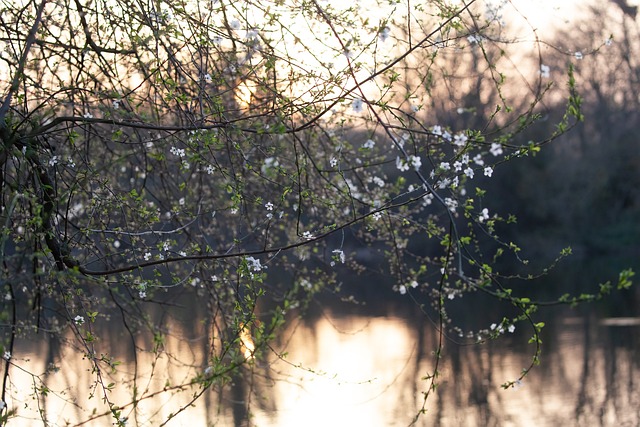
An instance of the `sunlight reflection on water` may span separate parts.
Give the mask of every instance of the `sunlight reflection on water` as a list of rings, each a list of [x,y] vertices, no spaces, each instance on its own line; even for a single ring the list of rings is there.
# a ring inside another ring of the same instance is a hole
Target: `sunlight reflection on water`
[[[499,384],[516,377],[531,355],[531,348],[518,342],[527,340],[515,337],[505,341],[462,347],[449,342],[445,344],[438,391],[429,398],[426,413],[416,425],[465,426],[497,425],[502,426],[569,426],[590,425],[597,420],[606,426],[640,423],[640,389],[635,381],[639,373],[638,327],[603,327],[598,322],[567,318],[565,322],[558,318],[558,328],[544,339],[548,345],[543,356],[543,366],[533,370],[519,389],[502,390]],[[421,393],[429,386],[421,377],[433,371],[433,332],[422,337],[414,322],[407,318],[355,315],[327,316],[290,328],[286,362],[273,357],[268,369],[270,381],[252,400],[255,404],[251,425],[271,427],[305,426],[407,426],[421,405]],[[34,387],[29,378],[15,371],[12,375],[13,385],[23,387],[19,411],[22,418],[12,421],[11,426],[31,426],[38,421],[38,409],[43,409],[53,427],[89,418],[94,407],[99,413],[105,410],[98,393],[90,400],[92,377],[87,361],[63,356],[59,372],[50,374],[47,385],[53,391],[41,408],[28,395]],[[183,362],[191,363],[193,368],[177,365],[167,358],[138,360],[138,377],[143,378],[153,370],[157,373],[155,380],[137,384],[151,390],[163,390],[166,384],[183,382],[197,373],[197,347],[176,343],[166,342]],[[234,402],[228,395],[221,400],[211,392],[206,397],[165,425],[172,426],[204,425],[208,422],[221,426],[248,425],[244,423],[234,424],[232,413],[224,406]],[[192,392],[163,393],[139,403],[137,418],[129,411],[130,425],[155,426],[187,402]],[[122,381],[111,393],[112,400],[123,404],[132,391],[124,385],[133,376],[133,365],[124,363],[114,377]],[[41,344],[27,357],[34,372],[43,372],[46,367],[46,344]],[[87,425],[111,425],[107,416]],[[417,342],[423,342],[422,352],[418,347]]]

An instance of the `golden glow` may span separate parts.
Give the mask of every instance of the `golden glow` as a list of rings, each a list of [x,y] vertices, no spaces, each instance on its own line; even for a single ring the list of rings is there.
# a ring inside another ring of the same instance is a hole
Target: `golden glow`
[[[287,355],[285,361],[274,358],[270,361],[268,386],[257,392],[259,398],[267,398],[270,409],[252,408],[252,424],[264,427],[387,426],[407,426],[423,402],[421,393],[430,385],[421,377],[433,372],[433,347],[437,341],[429,327],[422,338],[415,323],[408,319],[392,317],[336,316],[328,315],[312,323],[291,328],[285,335]],[[504,346],[481,345],[463,346],[449,345],[441,362],[438,388],[427,404],[427,412],[417,424],[443,426],[478,425],[489,413],[499,425],[525,426],[573,424],[575,413],[566,409],[577,407],[582,384],[587,385],[590,400],[606,402],[605,391],[612,387],[603,364],[615,356],[618,369],[632,377],[638,375],[638,367],[633,365],[632,348],[607,349],[584,340],[584,322],[568,319],[553,340],[557,346],[545,356],[546,372],[542,367],[533,371],[520,388],[502,391],[498,384],[515,378],[530,361],[530,353],[507,350]],[[160,392],[155,398],[139,400],[135,415],[132,405],[124,407],[122,414],[130,419],[128,425],[159,425],[184,404],[191,406],[166,423],[167,427],[175,427],[213,424],[225,427],[234,425],[233,416],[226,407],[221,407],[217,394],[209,392],[192,405],[192,388],[178,387],[199,373],[197,347],[183,341],[178,325],[171,325],[173,334],[165,339],[165,353],[139,352],[137,368],[121,355],[115,357],[122,362],[113,378],[119,380],[108,394],[110,401],[117,405],[127,405],[131,400],[131,379],[137,370],[139,393],[150,394]],[[72,424],[90,418],[95,407],[96,414],[109,413],[109,408],[102,399],[102,392],[92,387],[95,378],[90,362],[73,351],[62,355],[59,369],[46,377],[49,392],[41,407],[31,398],[32,386],[41,387],[26,371],[42,374],[45,370],[47,349],[44,340],[26,354],[13,356],[26,370],[14,370],[11,375],[10,408],[17,409],[20,417],[11,420],[10,425],[18,427],[36,425],[42,408],[51,426]],[[605,417],[631,415],[635,413],[632,400],[619,398],[617,408],[607,406]],[[249,346],[253,344],[249,328],[242,328],[241,335],[246,357],[253,357]],[[106,415],[89,425],[112,425]],[[485,397],[480,405],[474,393]],[[421,341],[425,344],[422,350],[416,344]]]
[[[252,337],[250,324],[241,324],[239,334],[240,344],[240,348],[242,352],[245,359],[254,359],[255,345]]]

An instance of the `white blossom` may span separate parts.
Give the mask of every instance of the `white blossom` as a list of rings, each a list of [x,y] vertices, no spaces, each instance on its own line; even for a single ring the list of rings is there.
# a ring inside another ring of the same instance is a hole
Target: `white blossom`
[[[262,267],[260,260],[257,259],[253,257],[246,257],[245,259],[247,263],[247,265],[250,271],[257,272],[261,271],[263,269],[267,267],[263,266]]]
[[[458,202],[456,200],[447,197],[444,200],[447,207],[452,213],[453,211],[454,213],[458,206]]]
[[[465,175],[469,178],[472,179],[474,176],[474,171],[471,167],[467,167],[464,171]]]
[[[411,163],[411,164],[416,171],[419,170],[422,164],[421,162],[421,158],[419,156],[411,155],[410,157],[409,155],[409,159]]]
[[[490,151],[493,156],[498,156],[502,154],[503,154],[503,149],[501,145],[502,144],[497,143],[493,142],[495,143],[491,143],[491,146]]]
[[[467,37],[467,41],[471,44],[477,44],[483,40],[482,36],[478,34],[472,34]]]
[[[389,27],[385,27],[380,31],[379,35],[380,41],[384,43],[388,38],[390,34],[390,29]]]
[[[337,255],[341,262],[342,263],[344,264],[346,259],[345,255],[343,251],[344,250],[336,249],[331,252]]]
[[[467,142],[468,141],[468,137],[464,134],[463,133],[459,133],[454,136],[454,145],[460,147],[464,146]]]
[[[353,108],[354,112],[359,113],[363,111],[363,103],[362,99],[359,98],[355,98],[352,102],[352,110]]]
[[[489,212],[487,208],[483,208],[485,209],[482,209],[481,213],[478,219],[478,221],[482,223],[483,222],[489,219]]]
[[[253,40],[258,38],[259,34],[259,32],[255,29],[248,29],[250,30],[246,31],[245,38],[249,40]]]
[[[409,165],[402,159],[398,156],[396,159],[396,166],[399,171],[403,172],[409,170]]]
[[[541,63],[539,72],[542,78],[549,78],[550,76],[550,67],[544,64],[542,64]]]

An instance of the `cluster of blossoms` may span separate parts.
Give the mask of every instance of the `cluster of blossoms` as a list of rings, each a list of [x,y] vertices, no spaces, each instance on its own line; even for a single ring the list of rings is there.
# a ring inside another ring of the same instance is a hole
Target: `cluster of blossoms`
[[[455,212],[458,206],[458,201],[452,198],[447,197],[444,200],[447,207],[450,211]]]
[[[407,159],[403,159],[398,156],[396,159],[396,165],[397,169],[401,171],[401,172],[408,171],[412,166],[415,171],[419,170],[422,164],[421,157],[413,155],[409,155]]]
[[[257,259],[251,256],[245,258],[248,267],[250,271],[255,272],[259,272],[262,270],[266,268],[266,267],[261,264],[260,260]]]
[[[505,330],[504,326],[501,322],[500,324],[493,323],[489,326],[491,331],[495,331],[499,334],[504,334]],[[515,329],[515,325],[511,324],[506,328],[506,330],[510,333],[514,333]]]
[[[508,5],[508,0],[495,0],[493,1],[489,1],[485,3],[485,17],[488,22],[498,22],[499,25],[503,26],[507,25],[503,18],[503,12],[507,3]]]
[[[378,186],[379,187],[384,187],[385,185],[385,181],[381,178],[377,176],[375,176],[370,179],[370,182],[372,182]]]
[[[450,160],[442,160],[432,169],[429,175],[432,187],[426,182],[421,186],[424,192],[422,203],[423,207],[429,206],[437,199],[442,201],[447,209],[455,213],[461,204],[458,197],[466,194],[465,188],[460,186],[464,179],[470,180],[479,175],[492,178],[494,170],[487,160],[487,156],[497,157],[503,155],[504,149],[502,144],[495,142],[489,143],[485,152],[471,152],[475,148],[483,147],[470,140],[469,131],[453,132],[440,125],[433,125],[430,134],[454,149],[454,157]],[[396,169],[401,172],[418,171],[423,167],[423,160],[418,154],[406,154],[404,148],[407,142],[411,137],[410,133],[406,132],[393,141],[392,148],[398,147],[402,153],[396,156],[395,163]],[[359,190],[359,186],[344,175],[337,186],[349,188],[350,193],[353,197],[365,199],[367,195]],[[375,185],[368,192],[386,188],[387,184],[384,176],[370,176],[364,181]],[[274,157],[265,159],[261,169],[263,173],[268,173],[273,168],[278,166],[278,162]],[[475,218],[480,223],[487,222],[490,218],[488,209],[484,208]],[[372,139],[368,139],[362,144],[361,149],[372,150],[376,147],[376,142]],[[454,190],[454,193],[447,195],[443,194],[441,199],[432,190]],[[267,218],[272,219],[273,204],[269,202],[264,205],[267,211]],[[352,104],[353,109],[360,109],[364,102],[357,97]],[[332,156],[328,159],[331,167],[335,168],[339,162],[337,156]],[[378,221],[382,216],[382,211],[375,211],[370,215],[374,221]],[[369,200],[375,209],[380,208],[380,201],[375,197]],[[302,233],[302,239],[311,240],[315,237],[308,231]],[[407,189],[410,193],[418,189],[412,186]]]
[[[467,134],[463,132],[453,134],[439,125],[434,125],[431,130],[431,134],[451,144],[457,153],[454,160],[450,161],[442,161],[430,172],[430,177],[434,182],[434,187],[440,190],[451,189],[459,189],[461,178],[472,179],[480,172],[487,177],[492,177],[494,170],[492,166],[486,164],[482,153],[469,154],[469,139]],[[489,147],[488,152],[492,157],[497,157],[503,154],[504,150],[502,145],[493,141]],[[443,199],[447,208],[453,212],[457,209],[458,203],[454,198],[448,197]],[[484,209],[479,218],[479,223],[489,219],[488,210]],[[426,200],[424,204],[430,204],[431,200]],[[464,194],[464,190],[462,187],[459,194]]]
[[[491,142],[486,145],[477,144],[469,139],[471,134],[467,131],[454,133],[440,125],[436,125],[431,128],[431,135],[435,136],[443,145],[451,148],[453,153],[451,159],[442,159],[435,164],[429,175],[432,187],[426,183],[421,186],[425,193],[422,203],[423,206],[431,205],[435,199],[442,201],[447,210],[455,214],[463,202],[459,199],[466,194],[465,188],[460,186],[466,180],[471,180],[481,175],[489,178],[493,176],[494,170],[492,165],[498,157],[504,155],[504,146],[497,142]],[[421,159],[416,156],[408,156],[404,159],[398,155],[396,159],[396,168],[402,172],[409,171],[412,166],[417,170],[421,167]],[[514,325],[508,322],[492,325],[490,330],[486,330],[478,335],[483,337],[508,332],[513,333],[515,329]],[[492,216],[486,207],[478,211],[474,216],[478,224],[491,224]],[[411,289],[420,286],[416,280],[412,282],[396,286],[395,290],[402,295],[407,294]],[[448,299],[454,299],[461,291],[453,289],[447,292]],[[376,212],[371,216],[375,220],[381,218],[381,212]],[[416,189],[412,184],[407,190],[411,192]],[[438,197],[439,190],[443,191],[442,198]],[[366,144],[370,147],[374,146],[369,140]],[[368,182],[375,182],[372,178]],[[446,274],[443,267],[442,274]]]
[[[273,217],[273,212],[274,206],[272,202],[268,202],[264,205],[267,212],[266,216],[268,219],[272,219]]]
[[[260,273],[263,270],[267,268],[266,266],[262,265],[260,260],[255,258],[256,257],[248,256],[250,257],[245,257],[246,265],[247,263],[247,268],[250,278],[254,278],[256,274]]]
[[[482,209],[481,213],[478,219],[478,221],[482,223],[483,222],[489,219],[489,212],[487,208],[483,208],[485,209]]]
[[[413,280],[413,281],[406,285],[400,285],[398,288],[398,292],[402,295],[406,294],[409,288],[413,288],[414,289],[418,287],[419,285],[417,281]]]
[[[186,154],[184,149],[173,147],[171,147],[170,150],[171,154],[181,158],[185,156],[185,154]]]

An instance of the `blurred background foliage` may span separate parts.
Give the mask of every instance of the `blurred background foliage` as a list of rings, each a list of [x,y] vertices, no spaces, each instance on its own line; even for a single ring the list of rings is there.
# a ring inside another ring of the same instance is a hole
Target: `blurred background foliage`
[[[587,256],[605,253],[635,257],[640,253],[640,97],[639,28],[637,22],[608,2],[590,8],[590,18],[582,21],[582,25],[561,30],[543,53],[543,62],[549,65],[554,86],[551,90],[562,90],[565,83],[558,78],[566,67],[566,53],[574,51],[577,45],[592,46],[612,35],[612,40],[592,55],[585,53],[583,59],[574,63],[578,91],[583,98],[584,122],[533,157],[517,162],[510,162],[496,169],[496,179],[487,180],[486,187],[497,209],[513,213],[518,217],[517,237],[528,241],[541,254],[548,253],[550,242],[556,241],[559,248],[570,243],[575,254]],[[535,127],[519,137],[536,140],[553,132],[566,107],[563,103],[548,102],[555,97],[551,96],[545,100],[545,110]]]

